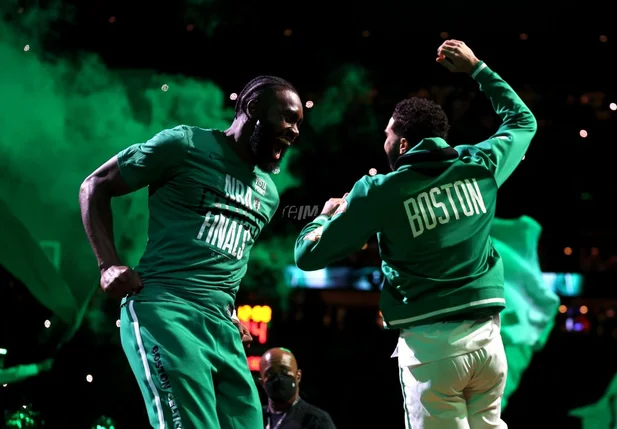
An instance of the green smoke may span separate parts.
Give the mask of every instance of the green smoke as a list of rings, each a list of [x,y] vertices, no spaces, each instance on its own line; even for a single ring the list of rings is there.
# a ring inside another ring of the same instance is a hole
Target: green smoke
[[[371,86],[368,72],[364,67],[357,65],[350,64],[344,66],[332,73],[330,79],[332,83],[324,92],[322,98],[311,112],[310,119],[310,123],[317,134],[323,133],[328,127],[340,125],[350,110],[354,110],[357,106],[365,101],[370,96]],[[374,119],[373,115],[370,119]]]
[[[161,130],[183,123],[216,128],[228,126],[233,117],[233,110],[221,89],[211,82],[202,82],[180,76],[162,76],[147,70],[110,71],[95,54],[84,54],[69,58],[61,58],[44,51],[35,35],[17,31],[16,23],[2,22],[0,26],[0,89],[4,97],[0,107],[0,196],[38,240],[54,240],[62,243],[62,273],[67,282],[84,293],[99,281],[96,263],[82,228],[77,198],[80,184],[94,169],[128,145],[146,140]],[[143,190],[114,202],[114,215],[117,244],[127,265],[136,265],[146,244],[147,220],[147,190]],[[28,20],[35,19],[36,14],[29,14]]]
[[[215,83],[176,76],[164,76],[148,70],[109,70],[97,55],[86,53],[63,57],[46,50],[40,41],[51,37],[47,29],[70,14],[58,7],[45,11],[27,10],[19,14],[11,13],[12,22],[4,21],[0,27],[0,88],[4,97],[0,107],[0,196],[38,240],[59,240],[62,244],[62,274],[69,284],[83,285],[84,292],[99,281],[96,263],[82,228],[77,200],[80,183],[94,169],[128,145],[146,140],[161,130],[183,124],[220,128],[228,126],[233,117],[232,103]],[[359,66],[347,66],[334,73],[329,86],[321,99],[315,101],[315,108],[307,110],[304,143],[289,152],[278,175],[273,176],[281,194],[299,188],[304,194],[314,175],[330,173],[300,166],[308,152],[340,151],[346,146],[330,133],[348,114],[361,112],[365,126],[350,132],[356,142],[358,133],[375,136],[374,116],[362,102],[370,89],[367,72]],[[283,283],[282,269],[293,262],[293,243],[300,225],[289,225],[279,237],[265,232],[256,246],[243,287],[285,297],[288,292]],[[114,202],[114,217],[117,243],[126,265],[136,265],[147,241],[147,191],[143,190]],[[192,8],[210,7],[213,11],[208,19],[194,24],[202,29],[217,24],[221,11],[214,11],[214,1],[187,1],[189,22]]]
[[[162,129],[172,127],[180,123],[199,124],[209,127],[222,127],[229,124],[233,111],[226,105],[223,91],[214,84],[180,77],[160,76],[147,71],[127,73],[109,71],[96,55],[84,55],[77,59],[44,61],[34,49],[24,52],[23,45],[5,31],[0,40],[0,56],[4,59],[0,75],[4,101],[0,106],[3,122],[0,132],[0,149],[2,156],[3,179],[0,185],[0,196],[10,204],[21,219],[39,238],[63,241],[63,251],[71,253],[71,271],[78,270],[77,278],[91,277],[93,260],[80,224],[77,203],[77,194],[81,181],[99,165],[125,147],[136,142],[144,141]],[[131,236],[134,243],[122,245],[127,263],[134,264],[145,244],[146,192],[142,190],[118,203],[115,216],[118,237]]]

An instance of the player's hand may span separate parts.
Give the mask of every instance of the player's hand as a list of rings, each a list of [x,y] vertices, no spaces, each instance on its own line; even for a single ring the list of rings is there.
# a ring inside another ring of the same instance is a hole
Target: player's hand
[[[333,216],[340,209],[338,208],[344,207],[344,200],[346,196],[347,198],[348,193],[345,193],[342,198],[332,198],[327,201],[324,206],[321,213],[322,215]]]
[[[438,48],[436,61],[452,72],[459,73],[459,72],[470,73],[475,66],[479,61],[471,50],[464,42],[456,40],[447,40]]]
[[[246,349],[250,348],[250,346],[253,340],[249,330],[243,323],[236,319],[232,319],[234,324],[236,325],[240,334],[243,345]]]
[[[127,266],[112,266],[101,272],[100,284],[101,288],[109,295],[114,298],[120,299],[130,294],[137,294],[144,287],[138,274]]]

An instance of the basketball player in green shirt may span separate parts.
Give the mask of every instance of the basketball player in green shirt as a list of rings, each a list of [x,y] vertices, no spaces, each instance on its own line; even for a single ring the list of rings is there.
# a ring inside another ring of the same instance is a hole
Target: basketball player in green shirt
[[[159,133],[146,142],[128,147],[96,170],[83,183],[80,190],[80,203],[85,230],[98,261],[101,274],[100,285],[111,297],[121,298],[121,333],[122,345],[142,392],[152,428],[215,429],[254,429],[263,426],[262,411],[257,391],[248,368],[242,342],[251,337],[235,316],[234,302],[241,280],[246,272],[250,250],[262,230],[272,218],[279,204],[278,192],[268,173],[275,172],[287,149],[298,136],[303,110],[298,93],[291,84],[280,78],[263,76],[250,81],[237,98],[235,119],[226,132],[183,125]],[[118,256],[114,244],[110,198],[127,194],[147,186],[149,194],[149,238],[145,252],[135,270],[123,265]]]
[[[418,98],[404,100],[397,105],[385,130],[386,138],[384,147],[393,171],[384,175],[366,176],[357,182],[347,197],[327,202],[321,215],[305,227],[296,241],[295,258],[297,266],[306,271],[318,270],[359,249],[377,232],[385,280],[379,304],[387,327],[401,330],[395,355],[398,359],[407,429],[504,429],[508,427],[501,419],[501,403],[507,372],[507,363],[500,331],[500,313],[505,307],[503,261],[491,242],[490,234],[496,208],[497,192],[519,165],[536,133],[536,121],[532,113],[512,88],[482,61],[462,41],[448,40],[438,50],[437,62],[454,72],[466,73],[479,84],[503,122],[495,134],[483,142],[452,148],[446,141],[449,126],[446,115],[436,103]]]

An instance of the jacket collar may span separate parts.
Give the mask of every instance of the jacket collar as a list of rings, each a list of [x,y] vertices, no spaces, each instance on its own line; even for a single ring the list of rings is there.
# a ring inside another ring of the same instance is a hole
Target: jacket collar
[[[411,166],[415,171],[419,166],[423,171],[424,169],[442,171],[450,165],[452,161],[458,158],[458,152],[453,148],[442,138],[425,138],[403,155],[398,158],[395,164],[395,171],[404,166]]]

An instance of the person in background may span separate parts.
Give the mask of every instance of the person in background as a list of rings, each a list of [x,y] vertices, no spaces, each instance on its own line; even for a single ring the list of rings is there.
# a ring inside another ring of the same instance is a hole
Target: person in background
[[[268,404],[264,409],[264,429],[337,429],[328,413],[302,400],[299,394],[299,387],[302,373],[293,354],[289,350],[282,348],[272,348],[262,355],[260,363],[260,373],[261,383],[268,397]]]

